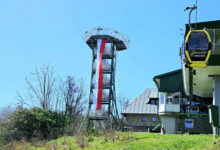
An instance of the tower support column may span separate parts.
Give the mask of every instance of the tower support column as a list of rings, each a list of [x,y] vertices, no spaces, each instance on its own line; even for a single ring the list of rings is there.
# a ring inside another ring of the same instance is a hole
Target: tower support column
[[[213,77],[213,105],[215,105],[219,107],[220,109],[220,75],[216,75],[214,76]],[[217,134],[218,129],[217,131],[216,127],[213,126],[213,134],[215,137],[218,133]],[[218,112],[219,114],[218,113],[219,126],[220,124],[220,111]]]

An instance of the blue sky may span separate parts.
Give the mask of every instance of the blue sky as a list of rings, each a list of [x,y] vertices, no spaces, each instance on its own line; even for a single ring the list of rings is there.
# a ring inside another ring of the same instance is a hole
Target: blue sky
[[[25,78],[30,76],[30,72],[44,64],[49,64],[54,66],[57,75],[62,78],[68,75],[72,75],[76,77],[80,77],[85,78],[88,95],[91,72],[91,68],[92,54],[90,49],[83,40],[82,36],[85,31],[98,26],[110,28],[117,30],[128,36],[131,42],[129,49],[118,53],[117,63],[116,82],[117,94],[122,93],[131,99],[136,97],[148,87],[155,87],[153,80],[153,76],[180,68],[179,48],[184,38],[180,34],[184,32],[179,29],[184,29],[184,24],[188,22],[188,12],[184,12],[185,6],[192,6],[195,0],[111,0],[106,1],[102,0],[20,0],[2,0],[0,3],[0,107],[16,103],[17,99],[16,91],[18,91],[24,94],[26,89]],[[198,21],[220,20],[220,1],[216,0],[198,0]]]

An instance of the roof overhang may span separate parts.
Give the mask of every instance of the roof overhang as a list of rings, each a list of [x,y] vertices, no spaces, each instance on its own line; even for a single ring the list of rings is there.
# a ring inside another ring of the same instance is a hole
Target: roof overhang
[[[165,92],[169,93],[182,92],[184,91],[183,86],[183,80],[182,73],[182,69],[177,69],[179,70],[176,70],[166,73],[160,75],[154,76],[153,80],[155,83],[157,87],[159,92]]]
[[[216,20],[214,21],[209,21],[203,22],[191,23],[192,28],[197,30],[204,29],[220,29],[220,20]],[[185,24],[185,36],[187,35],[189,30],[190,30],[189,24]]]

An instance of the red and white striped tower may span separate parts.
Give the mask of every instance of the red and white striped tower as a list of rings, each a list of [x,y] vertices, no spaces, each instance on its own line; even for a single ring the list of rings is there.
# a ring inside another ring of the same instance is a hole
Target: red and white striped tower
[[[115,75],[116,59],[116,55],[117,51],[119,51],[127,49],[130,42],[129,39],[117,31],[110,29],[102,28],[94,28],[91,30],[85,32],[85,36],[83,37],[85,41],[92,50],[93,54],[92,66],[91,81],[90,91],[89,106],[89,121],[94,120],[94,128],[105,128],[106,126],[103,120],[107,120],[109,121],[108,125],[112,127],[113,120],[118,120],[118,115],[115,88]],[[89,128],[89,123],[88,126]]]

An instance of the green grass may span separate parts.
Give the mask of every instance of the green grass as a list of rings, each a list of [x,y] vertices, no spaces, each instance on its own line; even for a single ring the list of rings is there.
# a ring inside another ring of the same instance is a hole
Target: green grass
[[[82,149],[79,145],[84,146],[85,150],[91,150],[95,149],[102,150],[141,150],[153,150],[151,149],[160,150],[174,150],[172,149],[185,150],[190,149],[194,150],[207,149],[220,150],[220,139],[214,141],[212,135],[190,135],[186,134],[182,135],[178,134],[172,135],[164,135],[153,133],[123,133],[119,132],[112,136],[113,135],[101,136],[95,136],[83,137],[85,138],[79,137],[78,140],[73,137],[68,136],[60,138],[46,142],[40,142],[40,144],[38,140],[38,145],[35,143],[34,145],[30,143],[24,142],[13,142],[13,149],[18,150],[48,150],[73,150],[78,149],[78,150]],[[81,141],[84,139],[84,142]],[[113,139],[114,136],[114,140]]]

